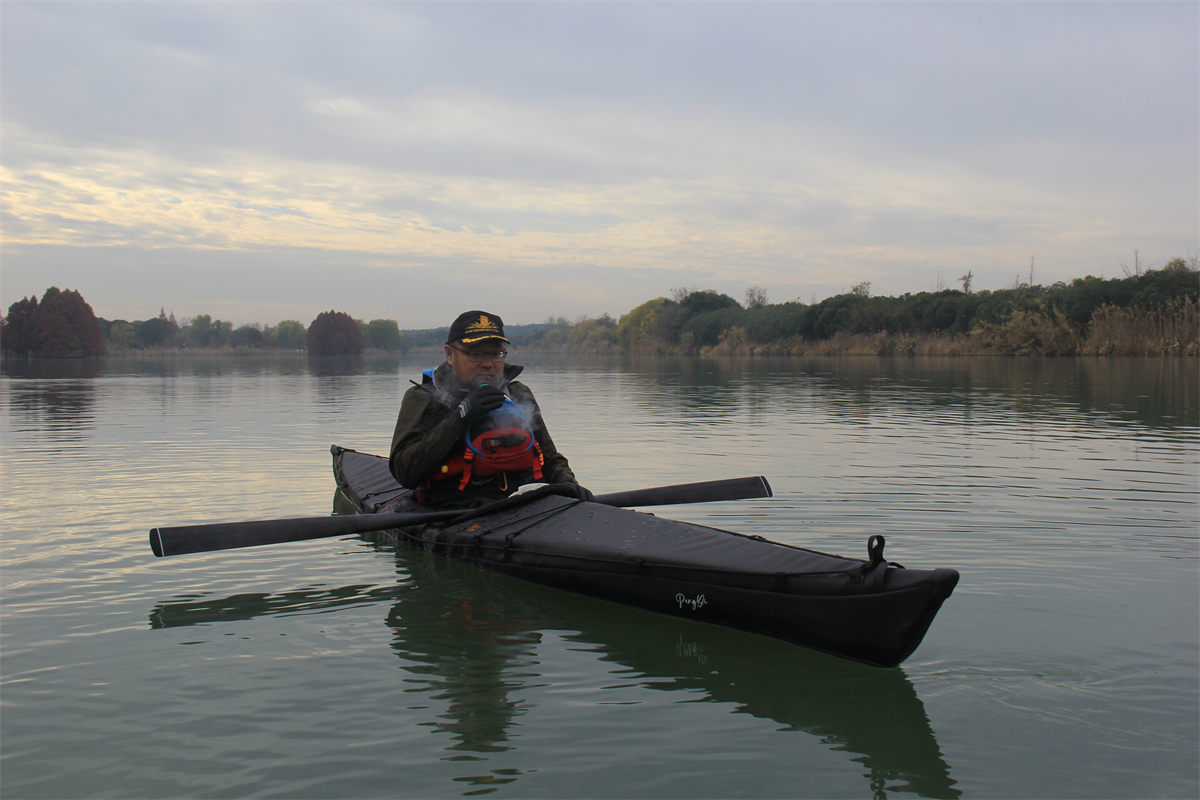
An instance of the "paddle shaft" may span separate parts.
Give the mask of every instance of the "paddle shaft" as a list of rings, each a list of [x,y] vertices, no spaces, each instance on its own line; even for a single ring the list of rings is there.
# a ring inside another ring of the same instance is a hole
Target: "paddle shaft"
[[[487,508],[420,512],[390,512],[163,527],[152,529],[149,535],[153,555],[160,557],[340,536],[474,516]],[[591,502],[614,506],[643,506],[771,497],[771,490],[765,478],[758,476],[651,488],[595,496]],[[501,501],[496,505],[504,505],[510,501]]]

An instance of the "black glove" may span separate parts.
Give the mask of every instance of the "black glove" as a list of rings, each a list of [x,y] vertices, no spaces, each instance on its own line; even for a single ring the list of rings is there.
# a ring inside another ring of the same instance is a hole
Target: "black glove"
[[[481,417],[501,407],[505,399],[505,395],[499,388],[489,385],[483,385],[470,392],[457,406],[457,412],[461,418],[468,422],[472,422]]]
[[[579,500],[590,501],[594,499],[594,494],[586,488],[576,483],[575,486],[576,496]]]

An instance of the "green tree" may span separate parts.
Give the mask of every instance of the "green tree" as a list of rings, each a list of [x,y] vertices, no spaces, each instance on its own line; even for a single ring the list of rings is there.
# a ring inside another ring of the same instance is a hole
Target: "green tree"
[[[218,349],[233,346],[232,339],[234,328],[232,322],[214,319],[209,314],[201,314],[189,320],[180,333],[180,337],[183,343],[189,347],[204,349]]]
[[[672,343],[668,338],[670,320],[678,304],[662,296],[645,302],[620,317],[617,328],[617,336],[620,343],[625,350],[651,350],[660,349]]]
[[[617,330],[617,323],[607,313],[598,318],[584,319],[570,329],[566,337],[567,349],[572,352],[603,353],[614,352],[619,349]]]
[[[688,295],[679,303],[686,312],[687,316],[733,307],[740,307],[737,301],[727,295],[711,290],[694,291]]]
[[[270,330],[268,338],[272,346],[283,349],[296,350],[305,349],[307,334],[305,326],[297,320],[284,320]]]
[[[266,338],[261,330],[257,327],[250,325],[244,325],[233,331],[230,337],[230,346],[239,349],[259,349],[265,344]]]
[[[852,290],[852,293],[839,295],[822,301],[811,309],[816,318],[812,320],[811,330],[806,330],[805,334],[816,339],[827,339],[839,333],[861,333],[872,332],[869,323],[870,316],[868,311],[870,300],[868,296]]]
[[[682,327],[681,337],[686,336],[695,347],[713,346],[717,344],[725,333],[735,326],[741,326],[751,313],[739,307],[735,305],[704,312],[691,317]]]
[[[745,315],[743,324],[750,340],[759,343],[776,342],[800,335],[809,307],[797,301],[793,301],[749,310]]]
[[[210,347],[217,348],[222,348],[231,346],[231,340],[234,328],[232,322],[218,319],[213,321],[213,327],[209,337]]]
[[[160,315],[156,318],[149,319],[135,324],[137,339],[142,348],[165,347],[173,347],[178,341],[180,329],[173,316],[168,316],[164,310],[160,310]]]
[[[363,336],[360,328],[353,318],[346,313],[330,310],[319,314],[308,327],[306,342],[309,355],[360,355],[364,348]]]
[[[367,348],[395,351],[403,349],[403,336],[394,320],[377,319],[371,321],[364,326],[364,343]]]
[[[125,349],[132,349],[136,347],[137,342],[134,324],[122,319],[109,322],[107,328],[107,340],[112,346]]]
[[[202,314],[196,316],[186,323],[181,333],[184,344],[189,347],[198,348],[207,348],[213,331],[213,322],[211,316],[207,314]]]

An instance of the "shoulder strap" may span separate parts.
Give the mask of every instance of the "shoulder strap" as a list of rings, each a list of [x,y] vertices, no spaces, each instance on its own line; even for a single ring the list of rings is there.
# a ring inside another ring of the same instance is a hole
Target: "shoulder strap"
[[[459,402],[446,390],[438,386],[433,367],[423,370],[422,377],[422,381],[419,385],[414,381],[409,381],[419,388],[426,391],[431,394],[436,402],[445,407],[453,409]]]

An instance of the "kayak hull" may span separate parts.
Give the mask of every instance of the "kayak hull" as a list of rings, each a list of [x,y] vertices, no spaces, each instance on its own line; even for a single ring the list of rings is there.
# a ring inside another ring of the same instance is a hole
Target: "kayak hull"
[[[897,666],[915,650],[959,578],[953,569],[909,570],[882,560],[882,538],[869,559],[851,559],[626,509],[537,493],[485,515],[448,524],[431,524],[385,530],[384,537],[529,581],[662,613],[734,627],[879,666]],[[334,474],[341,492],[359,512],[391,511],[411,503],[410,493],[391,478],[384,458],[334,446]]]

